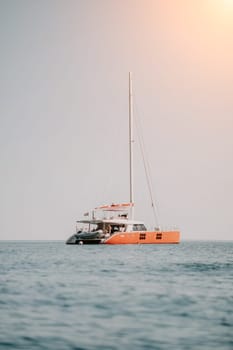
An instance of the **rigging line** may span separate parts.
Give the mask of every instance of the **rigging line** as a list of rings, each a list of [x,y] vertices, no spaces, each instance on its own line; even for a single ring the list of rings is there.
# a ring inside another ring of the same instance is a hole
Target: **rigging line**
[[[157,208],[154,201],[152,191],[152,185],[151,181],[148,167],[147,162],[145,155],[145,153],[143,147],[143,143],[141,137],[139,133],[139,130],[137,130],[139,140],[140,148],[142,155],[144,167],[145,172],[147,181],[148,189],[149,189],[149,193],[151,201],[152,210],[153,212],[156,225],[160,224],[159,223],[158,215],[157,210]],[[138,129],[137,121],[136,124],[136,125]]]
[[[157,206],[155,204],[153,196],[151,174],[150,166],[148,161],[148,157],[146,157],[146,151],[145,144],[142,131],[138,109],[136,102],[135,103],[135,107],[137,114],[135,120],[136,128],[139,141],[140,149],[142,156],[145,173],[151,201],[152,210],[154,215],[155,222],[160,228],[159,222],[159,218]]]

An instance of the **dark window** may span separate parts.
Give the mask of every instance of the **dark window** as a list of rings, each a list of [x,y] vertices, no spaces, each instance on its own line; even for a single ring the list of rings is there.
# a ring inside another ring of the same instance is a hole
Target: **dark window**
[[[156,239],[162,239],[162,233],[157,233],[156,235]]]
[[[146,234],[144,233],[140,233],[139,239],[141,240],[145,240],[146,238]]]
[[[136,224],[134,225],[133,226],[133,231],[146,231],[146,226],[145,228],[144,224]]]

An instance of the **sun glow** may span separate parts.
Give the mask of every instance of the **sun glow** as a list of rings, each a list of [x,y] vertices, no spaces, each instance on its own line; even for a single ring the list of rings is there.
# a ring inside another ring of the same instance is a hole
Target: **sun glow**
[[[225,4],[227,6],[233,6],[233,0],[223,0],[223,4]]]
[[[225,11],[233,11],[233,0],[209,0],[209,3],[213,5],[217,10],[222,11],[222,10]]]
[[[205,3],[208,4],[208,11],[212,14],[216,21],[225,26],[227,26],[232,28],[233,26],[233,0],[209,0]]]

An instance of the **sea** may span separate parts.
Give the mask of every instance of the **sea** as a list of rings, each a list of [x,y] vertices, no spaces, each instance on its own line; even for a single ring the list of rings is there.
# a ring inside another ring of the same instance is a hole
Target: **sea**
[[[60,350],[135,350],[140,349],[167,350],[171,349],[184,350],[216,349],[221,350],[233,349],[233,241],[184,241],[177,245],[67,245],[61,241],[0,241],[0,349],[45,350],[53,349]]]

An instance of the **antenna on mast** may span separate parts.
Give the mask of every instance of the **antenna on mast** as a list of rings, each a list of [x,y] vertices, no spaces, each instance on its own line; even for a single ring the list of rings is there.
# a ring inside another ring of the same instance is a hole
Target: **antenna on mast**
[[[129,72],[129,165],[130,185],[130,197],[131,209],[130,213],[131,215],[131,219],[134,219],[134,202],[133,183],[133,141],[134,143],[133,136],[133,103],[132,84],[132,74],[133,73]]]

